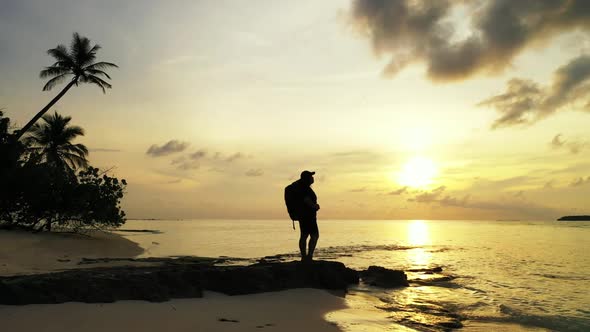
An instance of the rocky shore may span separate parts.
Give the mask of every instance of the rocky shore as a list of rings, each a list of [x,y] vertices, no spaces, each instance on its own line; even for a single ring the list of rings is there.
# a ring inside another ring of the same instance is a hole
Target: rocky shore
[[[189,298],[202,297],[204,289],[230,295],[250,294],[298,288],[313,288],[333,290],[345,292],[350,285],[358,284],[361,279],[369,285],[387,288],[408,286],[407,275],[402,271],[391,270],[380,267],[371,267],[364,271],[358,271],[348,268],[340,262],[326,261],[317,261],[306,263],[296,261],[288,262],[267,262],[263,260],[252,265],[227,265],[229,259],[208,259],[186,257],[131,260],[135,263],[153,263],[147,266],[135,265],[112,267],[85,268],[52,273],[17,276],[0,277],[0,304],[16,305],[71,302],[102,303],[120,300],[144,300],[154,302],[160,302],[175,298]]]

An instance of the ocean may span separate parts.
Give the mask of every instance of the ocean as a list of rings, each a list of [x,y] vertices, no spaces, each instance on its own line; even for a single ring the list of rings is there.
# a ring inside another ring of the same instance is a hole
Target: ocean
[[[337,260],[352,268],[363,269],[374,264],[392,269],[416,270],[441,266],[442,273],[407,272],[411,287],[392,289],[382,289],[360,285],[352,288],[345,298],[351,309],[329,313],[326,317],[346,331],[443,331],[448,328],[445,321],[462,321],[462,331],[590,331],[590,222],[524,221],[352,220],[323,220],[319,219],[320,235],[315,259]],[[145,248],[144,257],[171,256],[235,257],[257,259],[267,256],[274,256],[286,260],[298,259],[298,228],[294,231],[290,220],[129,220],[122,229],[147,229],[159,231],[155,233],[122,232],[123,235]]]

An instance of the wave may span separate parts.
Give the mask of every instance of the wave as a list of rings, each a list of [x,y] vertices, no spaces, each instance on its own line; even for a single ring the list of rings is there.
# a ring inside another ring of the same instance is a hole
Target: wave
[[[483,301],[467,304],[460,304],[442,301],[432,301],[424,299],[414,298],[410,301],[399,294],[382,294],[373,294],[383,303],[378,308],[389,313],[389,317],[396,323],[420,331],[447,331],[451,329],[462,327],[464,323],[470,325],[486,326],[491,330],[504,329],[509,331],[509,325],[516,325],[524,327],[545,329],[553,331],[590,331],[590,318],[559,315],[537,315],[524,312],[506,305],[499,305],[496,314],[477,314],[490,307],[490,303]]]
[[[441,246],[413,246],[391,245],[352,245],[350,246],[334,246],[318,248],[314,256],[320,259],[337,259],[343,257],[353,257],[355,254],[376,251],[402,251],[418,249],[423,249],[427,252],[432,253],[438,253],[453,250],[464,250],[460,248]],[[300,255],[299,252],[289,252],[291,253],[286,253],[262,257],[265,261],[283,261],[289,259],[298,259]]]
[[[472,320],[483,322],[487,322],[512,324],[516,324],[528,327],[534,327],[557,331],[562,331],[566,332],[571,331],[590,331],[590,319],[581,317],[577,317],[558,315],[538,315],[526,313],[520,310],[504,305],[499,305],[499,310],[500,316],[479,316],[475,315],[471,316],[467,315],[466,318]]]
[[[560,275],[550,274],[536,273],[531,274],[533,275],[551,279],[570,280],[582,280],[580,281],[586,280],[590,280],[590,278],[586,277],[587,276],[567,275]]]

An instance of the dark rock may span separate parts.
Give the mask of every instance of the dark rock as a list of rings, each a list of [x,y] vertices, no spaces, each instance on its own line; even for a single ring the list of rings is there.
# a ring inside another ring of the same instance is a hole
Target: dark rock
[[[374,286],[385,288],[404,287],[410,285],[408,284],[407,275],[403,271],[399,270],[393,270],[377,266],[370,266],[369,268],[361,273],[362,280],[369,285]]]
[[[446,328],[454,329],[458,329],[463,327],[463,325],[459,320],[455,319],[456,320],[451,320],[447,321],[437,322],[436,325]]]
[[[590,215],[576,215],[572,216],[563,216],[556,220],[560,221],[590,221]]]
[[[442,267],[435,267],[433,268],[425,268],[409,269],[406,271],[411,272],[420,272],[426,274],[430,274],[439,273],[443,271]]]
[[[308,264],[299,262],[273,263],[260,263],[248,266],[233,267],[229,266],[203,270],[204,289],[211,290],[231,295],[255,293],[305,287],[327,289],[335,289],[346,290],[348,285],[358,283],[358,272],[345,267],[341,262],[315,261]]]
[[[231,295],[256,293],[306,287],[326,289],[346,290],[348,285],[358,283],[358,273],[338,262],[318,261],[307,263],[294,262],[280,263],[262,263],[246,266],[216,266],[210,261],[185,259],[157,266],[140,266],[106,267],[74,270],[56,273],[6,277],[0,277],[0,304],[62,303],[72,301],[92,303],[101,302],[111,302],[119,300],[144,300],[157,302],[175,298],[201,297],[204,289],[220,292]]]

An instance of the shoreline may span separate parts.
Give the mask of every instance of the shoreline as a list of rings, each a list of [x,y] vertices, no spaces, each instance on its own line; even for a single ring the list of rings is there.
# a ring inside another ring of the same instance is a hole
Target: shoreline
[[[3,231],[0,235],[3,245],[12,245],[13,256],[0,252],[0,268],[13,273],[0,273],[0,316],[10,317],[12,323],[21,325],[23,317],[39,317],[32,320],[54,323],[54,316],[70,315],[75,312],[86,318],[76,318],[76,326],[111,319],[100,316],[102,312],[120,310],[109,329],[118,331],[117,326],[122,326],[122,330],[137,329],[158,331],[171,329],[193,331],[205,323],[205,330],[224,331],[251,331],[267,328],[284,331],[341,331],[337,326],[346,327],[360,318],[363,324],[380,316],[366,317],[368,312],[361,312],[348,306],[344,296],[351,285],[356,285],[361,277],[364,284],[385,288],[408,287],[407,275],[402,271],[372,266],[363,271],[355,271],[336,261],[315,261],[310,264],[285,260],[293,259],[290,254],[269,256],[260,259],[184,257],[164,257],[136,258],[144,251],[139,245],[118,234],[99,232],[90,237],[68,233],[49,233],[33,234],[25,232]],[[278,308],[288,305],[295,312],[314,309],[295,323],[291,315],[281,316]],[[152,310],[155,317],[169,317],[161,320],[174,320],[173,326],[150,322],[137,312]],[[188,311],[209,312],[205,315],[178,316],[177,306],[186,306]],[[433,277],[442,269],[407,270],[413,273],[426,273]],[[72,326],[66,326],[60,321],[52,331],[77,330]],[[461,327],[461,320],[445,319],[443,323],[448,326]],[[423,280],[411,280],[415,284],[422,284]],[[277,318],[277,323],[262,321]],[[31,324],[30,331],[39,329]],[[233,311],[219,311],[227,307]],[[36,255],[41,249],[44,254]],[[336,291],[329,294],[328,289]],[[47,259],[40,262],[40,257]]]

